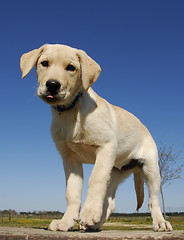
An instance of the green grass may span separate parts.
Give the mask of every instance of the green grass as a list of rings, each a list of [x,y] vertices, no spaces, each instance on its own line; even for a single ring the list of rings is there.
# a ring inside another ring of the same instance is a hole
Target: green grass
[[[22,227],[39,228],[47,228],[51,221],[51,219],[45,219],[35,218],[19,217],[15,218],[17,217],[11,219],[11,221],[10,223],[8,217],[4,217],[3,219],[3,223],[1,220],[0,225],[0,226],[4,226],[17,227]]]
[[[180,216],[176,217],[172,216],[174,217],[169,217],[168,216],[167,221],[170,221],[171,225],[172,225],[174,230],[184,230],[184,216]]]
[[[152,226],[152,221],[151,217],[125,217],[113,218],[113,217],[106,223],[113,223],[109,225],[102,226],[102,230],[152,230],[150,226],[151,224]],[[13,217],[10,223],[8,217],[3,217],[3,223],[1,218],[0,220],[0,226],[20,227],[41,228],[47,228],[50,223],[53,220],[50,218],[37,218],[33,217]],[[173,217],[168,217],[167,219],[172,225],[174,230],[184,230],[184,216],[171,216]]]

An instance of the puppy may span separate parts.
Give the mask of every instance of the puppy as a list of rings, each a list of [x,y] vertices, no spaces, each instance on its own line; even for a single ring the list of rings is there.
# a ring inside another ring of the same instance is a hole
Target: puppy
[[[35,64],[38,81],[38,96],[44,101],[51,106],[52,116],[51,134],[58,150],[62,157],[66,178],[66,192],[67,208],[63,217],[61,220],[53,220],[48,229],[55,230],[67,231],[73,228],[76,220],[80,222],[80,229],[99,229],[102,224],[106,221],[115,208],[115,195],[118,185],[133,172],[134,180],[137,197],[137,210],[141,207],[144,197],[144,180],[146,181],[149,192],[149,207],[153,221],[153,227],[154,231],[173,231],[170,223],[164,220],[161,211],[158,196],[160,185],[160,179],[157,148],[151,135],[147,129],[135,116],[123,109],[112,105],[100,97],[92,90],[91,86],[97,79],[101,70],[99,65],[87,55],[84,51],[75,49],[64,45],[46,45],[22,55],[20,63],[23,78],[28,74]],[[95,164],[89,180],[87,198],[80,213],[83,178],[83,163]]]

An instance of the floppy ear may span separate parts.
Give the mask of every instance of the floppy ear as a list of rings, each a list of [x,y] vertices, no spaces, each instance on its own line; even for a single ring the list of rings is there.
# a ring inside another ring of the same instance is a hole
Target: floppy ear
[[[20,66],[22,73],[22,78],[23,78],[31,71],[39,57],[42,53],[45,48],[46,44],[44,45],[38,49],[33,50],[27,53],[23,54],[20,60]]]
[[[99,65],[91,58],[82,50],[78,50],[78,55],[80,60],[82,72],[82,80],[83,86],[85,91],[87,91],[90,86],[96,81],[100,73],[101,69]]]

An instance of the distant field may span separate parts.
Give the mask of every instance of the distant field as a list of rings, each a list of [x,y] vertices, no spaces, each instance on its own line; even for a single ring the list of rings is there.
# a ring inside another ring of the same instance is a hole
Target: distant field
[[[105,223],[102,227],[102,230],[152,230],[152,221],[151,217],[147,216],[141,217],[143,216],[135,217],[131,216],[129,217],[111,217],[109,221]],[[19,217],[12,217],[11,222],[9,222],[9,218],[7,217],[3,217],[3,219],[0,219],[0,226],[23,227],[38,228],[47,228],[50,223],[52,219],[51,217],[43,217],[43,215],[40,219],[38,215],[35,219],[35,217],[23,217],[17,216]],[[172,216],[167,218],[167,219],[172,225],[174,230],[184,230],[184,216]]]

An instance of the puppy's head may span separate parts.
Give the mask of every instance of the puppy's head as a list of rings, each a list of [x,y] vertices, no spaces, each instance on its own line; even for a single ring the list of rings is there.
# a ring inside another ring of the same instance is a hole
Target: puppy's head
[[[20,61],[20,65],[22,73],[22,79],[31,71],[35,64],[38,81],[38,88],[37,92],[39,97],[47,103],[53,105],[65,105],[71,102],[79,92],[83,89],[87,91],[88,89],[97,79],[101,70],[99,65],[87,55],[84,51],[75,49],[64,45],[52,45],[46,44],[41,47],[27,53],[23,54]]]

